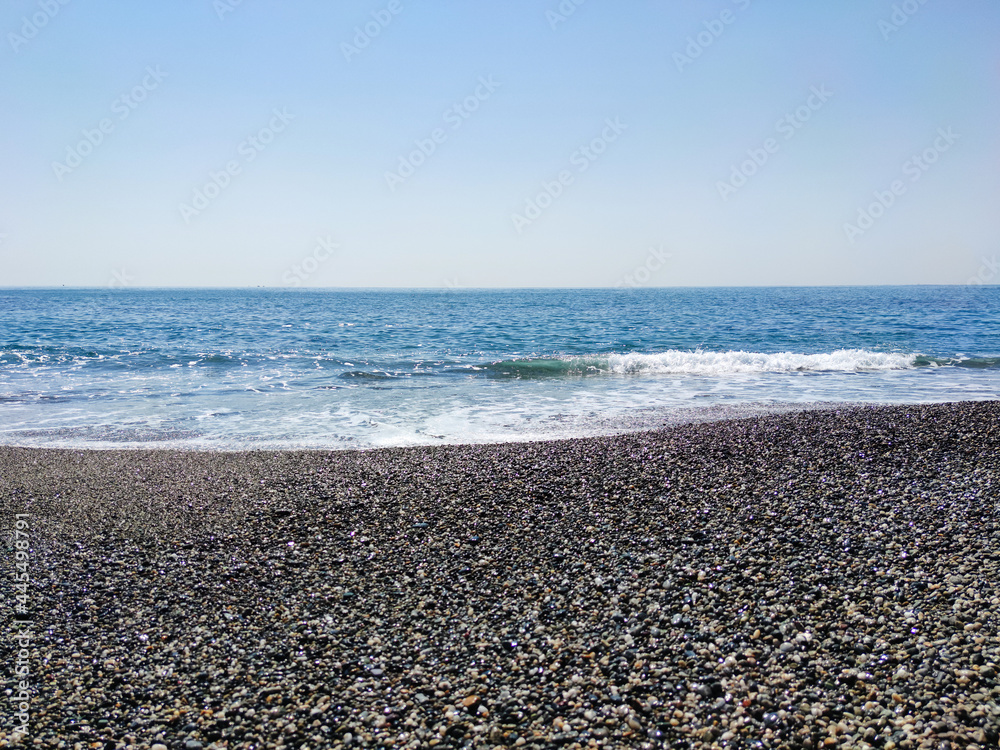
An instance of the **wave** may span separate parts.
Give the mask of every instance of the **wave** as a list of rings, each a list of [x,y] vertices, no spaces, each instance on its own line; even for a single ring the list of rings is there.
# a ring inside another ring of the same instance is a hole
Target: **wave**
[[[918,355],[915,362],[916,366],[929,367],[958,367],[974,369],[991,369],[1000,368],[1000,357],[966,357],[936,358]]]
[[[669,350],[657,353],[637,353],[598,355],[582,357],[531,358],[495,362],[482,368],[494,377],[539,378],[558,376],[676,374],[703,375],[719,375],[751,373],[832,372],[861,372],[911,369],[920,366],[958,366],[958,361],[932,360],[913,354],[881,352],[860,349],[842,349],[826,353],[806,354],[790,352],[769,353],[741,351],[726,351],[722,352]],[[1000,360],[991,360],[992,364],[979,365],[985,367],[1000,366]],[[961,366],[970,366],[971,359]]]
[[[352,371],[348,371],[340,374],[338,377],[345,379],[376,380],[378,381],[395,379],[396,376],[386,372]]]
[[[709,375],[812,372],[865,372],[927,368],[1000,369],[1000,357],[889,352],[855,348],[816,353],[688,350],[672,349],[652,353],[528,356],[482,362],[482,353],[436,356],[431,359],[377,358],[347,360],[328,353],[299,352],[197,351],[161,351],[156,349],[128,351],[93,350],[81,347],[0,345],[0,373],[57,367],[113,372],[131,370],[145,375],[190,368],[218,373],[241,370],[251,374],[279,367],[284,377],[314,376],[320,369],[344,381],[391,381],[419,376],[461,375],[505,379],[530,379],[610,375]]]

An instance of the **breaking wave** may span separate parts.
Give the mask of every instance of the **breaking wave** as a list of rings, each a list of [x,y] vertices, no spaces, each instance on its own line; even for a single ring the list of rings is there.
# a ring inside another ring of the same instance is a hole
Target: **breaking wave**
[[[600,355],[580,357],[536,358],[501,361],[483,367],[489,374],[498,377],[534,378],[558,376],[579,376],[605,374],[634,375],[658,374],[721,375],[744,373],[835,372],[855,372],[911,369],[920,366],[976,366],[960,360],[934,360],[914,354],[880,352],[861,349],[842,349],[826,353],[806,354],[790,352],[767,353],[742,351],[726,351],[722,352],[669,350],[657,353],[635,353]],[[985,367],[998,366],[998,362],[978,365]]]

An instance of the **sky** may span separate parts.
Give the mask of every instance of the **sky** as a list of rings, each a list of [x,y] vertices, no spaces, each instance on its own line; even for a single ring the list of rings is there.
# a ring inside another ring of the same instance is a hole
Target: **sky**
[[[498,4],[434,0],[193,0],[137,3],[120,0],[7,0],[0,13],[0,286],[266,287],[593,287],[997,283],[1000,275],[1000,4],[992,0],[840,0],[836,3],[748,0],[507,0]]]

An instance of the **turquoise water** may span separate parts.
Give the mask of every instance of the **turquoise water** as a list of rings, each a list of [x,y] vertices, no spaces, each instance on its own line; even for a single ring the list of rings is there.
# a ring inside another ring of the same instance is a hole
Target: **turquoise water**
[[[598,434],[810,404],[854,402],[903,403],[1000,398],[1000,287],[947,287],[550,290],[150,290],[116,289],[0,290],[0,444],[83,447],[334,448],[518,440]]]

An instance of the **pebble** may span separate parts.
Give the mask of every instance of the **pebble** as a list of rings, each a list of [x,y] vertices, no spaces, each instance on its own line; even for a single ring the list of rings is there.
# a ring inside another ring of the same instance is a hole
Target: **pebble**
[[[995,747],[999,729],[1000,524],[994,501],[1000,473],[1000,403],[972,402],[917,406],[837,408],[559,442],[336,452],[198,453],[40,450],[0,447],[0,508],[30,513],[33,626],[33,686],[47,710],[32,715],[32,730],[40,745],[92,746],[96,738],[133,736],[152,750],[240,747],[428,746],[633,747]],[[14,663],[13,642],[3,642],[0,657]]]

